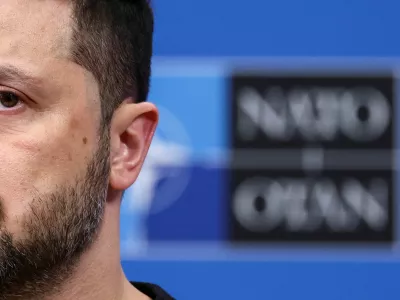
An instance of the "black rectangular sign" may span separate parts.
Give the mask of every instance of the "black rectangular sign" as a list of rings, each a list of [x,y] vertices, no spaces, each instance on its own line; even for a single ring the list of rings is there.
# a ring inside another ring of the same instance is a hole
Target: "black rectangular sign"
[[[235,74],[232,79],[233,115],[233,148],[300,148],[310,144],[316,144],[323,147],[346,149],[384,148],[390,150],[393,146],[393,118],[394,80],[392,76],[352,76],[348,75],[316,76],[282,76],[243,75]]]
[[[374,75],[370,73],[356,75],[347,73],[330,75],[326,72],[319,74],[307,75],[291,74],[283,75],[236,73],[231,77],[231,118],[230,205],[230,238],[236,242],[266,242],[270,241],[289,242],[391,242],[394,238],[394,174],[395,159],[394,124],[395,80],[391,73]]]

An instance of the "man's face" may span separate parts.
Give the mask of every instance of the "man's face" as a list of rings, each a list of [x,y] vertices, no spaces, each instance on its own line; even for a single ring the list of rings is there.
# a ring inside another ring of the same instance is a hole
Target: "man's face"
[[[108,186],[108,139],[99,140],[100,109],[98,87],[92,75],[68,59],[71,33],[71,10],[67,1],[47,0],[40,1],[26,0],[0,0],[0,300],[14,293],[24,293],[24,289],[45,290],[47,284],[37,284],[47,275],[47,282],[64,280],[56,269],[68,274],[68,268],[91,242],[98,228]]]

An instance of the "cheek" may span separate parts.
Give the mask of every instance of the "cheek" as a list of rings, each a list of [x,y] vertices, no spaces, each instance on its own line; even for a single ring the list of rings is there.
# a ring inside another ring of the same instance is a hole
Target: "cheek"
[[[5,222],[7,229],[14,233],[18,232],[19,225],[20,221],[26,213],[26,211],[33,199],[33,195],[36,194],[35,190],[32,184],[34,176],[34,173],[31,167],[33,158],[27,156],[21,151],[19,151],[7,144],[0,149],[0,161],[3,161],[0,165],[0,199],[3,212],[2,212],[6,218]]]
[[[0,165],[0,198],[8,201],[14,201],[22,196],[27,189],[30,184],[29,176],[31,177],[29,169],[29,163],[26,157],[22,155],[18,152],[11,148],[6,146],[1,148],[0,155],[0,161],[2,162]]]
[[[0,134],[0,144],[3,145],[0,150],[0,198],[9,222],[16,222],[26,211],[35,195],[55,192],[58,186],[64,186],[74,184],[75,179],[84,174],[88,162],[95,148],[94,142],[94,133],[90,134],[75,122],[57,122],[58,125],[50,126],[52,130],[41,130],[42,126],[31,126],[30,130],[7,136]]]

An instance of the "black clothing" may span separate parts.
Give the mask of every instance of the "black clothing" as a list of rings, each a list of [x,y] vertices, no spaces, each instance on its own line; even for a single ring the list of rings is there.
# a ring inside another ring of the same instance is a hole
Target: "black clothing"
[[[140,282],[131,282],[131,284],[141,292],[149,297],[153,300],[175,300],[177,299],[173,298],[162,289],[159,286],[152,284]]]

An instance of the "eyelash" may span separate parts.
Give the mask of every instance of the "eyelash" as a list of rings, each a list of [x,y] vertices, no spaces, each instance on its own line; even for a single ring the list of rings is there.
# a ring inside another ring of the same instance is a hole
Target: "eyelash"
[[[14,89],[6,86],[1,86],[0,84],[0,93],[8,93],[16,95],[22,102],[26,102],[25,101],[26,96],[25,96],[21,93]]]

